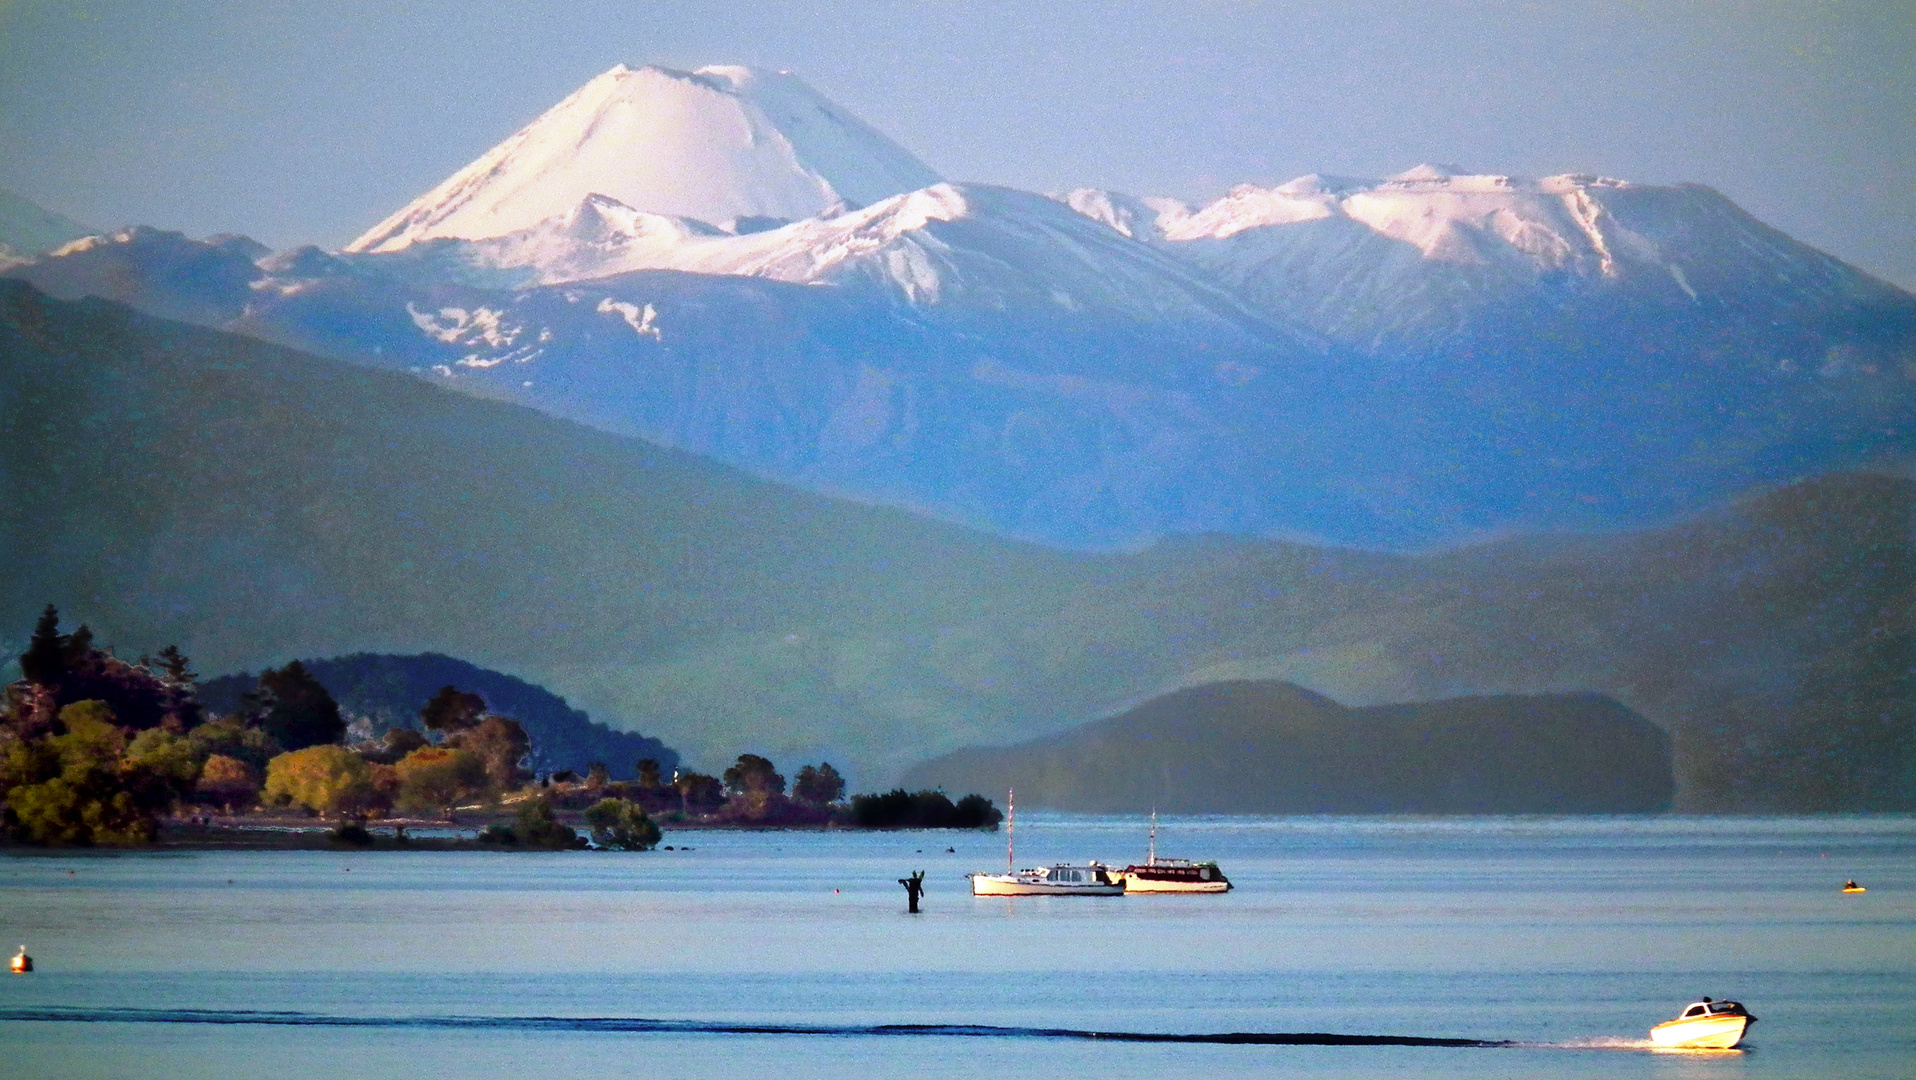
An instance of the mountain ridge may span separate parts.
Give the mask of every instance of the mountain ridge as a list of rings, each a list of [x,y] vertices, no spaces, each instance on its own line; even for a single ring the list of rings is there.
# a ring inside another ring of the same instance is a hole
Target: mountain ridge
[[[422,382],[132,312],[103,300],[61,301],[0,281],[1,481],[0,547],[13,557],[0,622],[23,633],[46,602],[128,649],[178,643],[206,670],[252,670],[296,656],[438,651],[542,683],[609,723],[658,735],[707,772],[749,749],[780,762],[830,760],[863,787],[892,783],[912,763],[964,745],[1012,743],[1062,730],[1183,686],[1233,679],[1287,679],[1356,706],[1469,695],[1604,692],[1673,734],[1680,810],[1910,809],[1916,802],[1910,655],[1916,655],[1916,480],[1843,474],[1767,490],[1668,528],[1602,535],[1517,538],[1413,557],[1226,536],[1175,537],[1136,552],[1085,554],[1050,549],[760,482],[711,462]]]
[[[1656,813],[1669,809],[1675,788],[1668,734],[1606,696],[1591,693],[1468,697],[1352,708],[1288,682],[1235,680],[1183,688],[1109,717],[1009,747],[970,747],[919,764],[906,774],[907,787],[959,790],[1015,789],[1032,806],[1083,813],[1163,811],[1190,814],[1564,814]]]

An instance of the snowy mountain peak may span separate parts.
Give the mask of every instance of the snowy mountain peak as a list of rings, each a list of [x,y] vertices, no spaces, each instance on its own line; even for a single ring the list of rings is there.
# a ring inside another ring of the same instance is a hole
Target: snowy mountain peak
[[[598,76],[509,138],[346,246],[349,252],[393,251],[430,238],[490,239],[520,232],[575,210],[588,196],[599,195],[634,211],[711,223],[801,219],[850,205],[862,205],[938,182],[938,176],[902,148],[820,95],[792,73],[717,65],[692,71],[618,65]]]
[[[1523,265],[1534,271],[1592,272],[1607,276],[1617,274],[1622,253],[1655,263],[1658,245],[1623,224],[1606,207],[1606,200],[1636,186],[1606,178],[1570,173],[1533,182],[1495,174],[1471,174],[1450,166],[1423,164],[1380,181],[1309,175],[1269,188],[1239,184],[1218,200],[1195,210],[1170,200],[1142,200],[1100,192],[1075,191],[1061,201],[1129,235],[1165,243],[1223,240],[1251,231],[1339,218],[1415,248],[1423,259],[1440,263]],[[1146,206],[1156,213],[1148,218],[1139,211]]]
[[[1453,165],[1423,163],[1385,179],[1389,182],[1403,184],[1443,183],[1458,177],[1471,175],[1466,170]]]

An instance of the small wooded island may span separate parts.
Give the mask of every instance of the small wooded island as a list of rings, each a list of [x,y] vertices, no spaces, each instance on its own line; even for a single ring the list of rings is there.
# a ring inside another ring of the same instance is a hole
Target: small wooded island
[[[23,678],[6,686],[0,717],[0,819],[6,842],[42,846],[140,845],[160,842],[199,847],[387,846],[647,850],[661,842],[661,823],[709,827],[992,828],[1002,816],[989,799],[969,794],[955,803],[938,791],[845,796],[845,781],[829,763],[801,767],[791,788],[770,760],[747,752],[718,777],[676,768],[667,779],[657,757],[638,760],[633,781],[613,780],[604,762],[535,776],[524,764],[537,759],[531,739],[518,720],[491,711],[481,694],[446,684],[419,707],[419,727],[395,726],[357,740],[327,688],[298,660],[262,674],[233,711],[207,716],[188,659],[175,645],[129,663],[96,646],[86,625],[63,635],[56,608],[48,605],[19,661]],[[412,838],[407,827],[486,824],[474,839]]]

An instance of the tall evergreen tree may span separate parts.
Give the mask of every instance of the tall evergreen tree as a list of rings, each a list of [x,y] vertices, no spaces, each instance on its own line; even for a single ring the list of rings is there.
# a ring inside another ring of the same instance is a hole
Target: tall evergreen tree
[[[328,690],[296,659],[278,671],[268,669],[261,674],[254,698],[263,708],[259,726],[289,751],[338,742],[345,735],[346,725],[336,702]]]
[[[197,682],[198,675],[190,669],[190,661],[176,644],[169,644],[159,651],[155,659],[168,680],[176,684],[189,685]]]
[[[37,622],[27,650],[18,659],[24,678],[34,683],[49,684],[57,682],[67,665],[67,638],[59,632],[59,616],[55,605],[48,604]]]

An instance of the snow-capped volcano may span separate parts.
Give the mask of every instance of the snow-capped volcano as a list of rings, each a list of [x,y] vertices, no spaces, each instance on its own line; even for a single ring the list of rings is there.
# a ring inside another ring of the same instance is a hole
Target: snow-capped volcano
[[[818,94],[793,74],[717,65],[687,72],[652,66],[632,69],[619,65],[593,79],[537,119],[348,245],[351,252],[390,251],[431,238],[487,239],[516,233],[573,210],[590,195],[601,195],[640,212],[725,225],[754,219],[795,220],[844,206],[859,206],[939,182],[939,177],[907,151]]]

